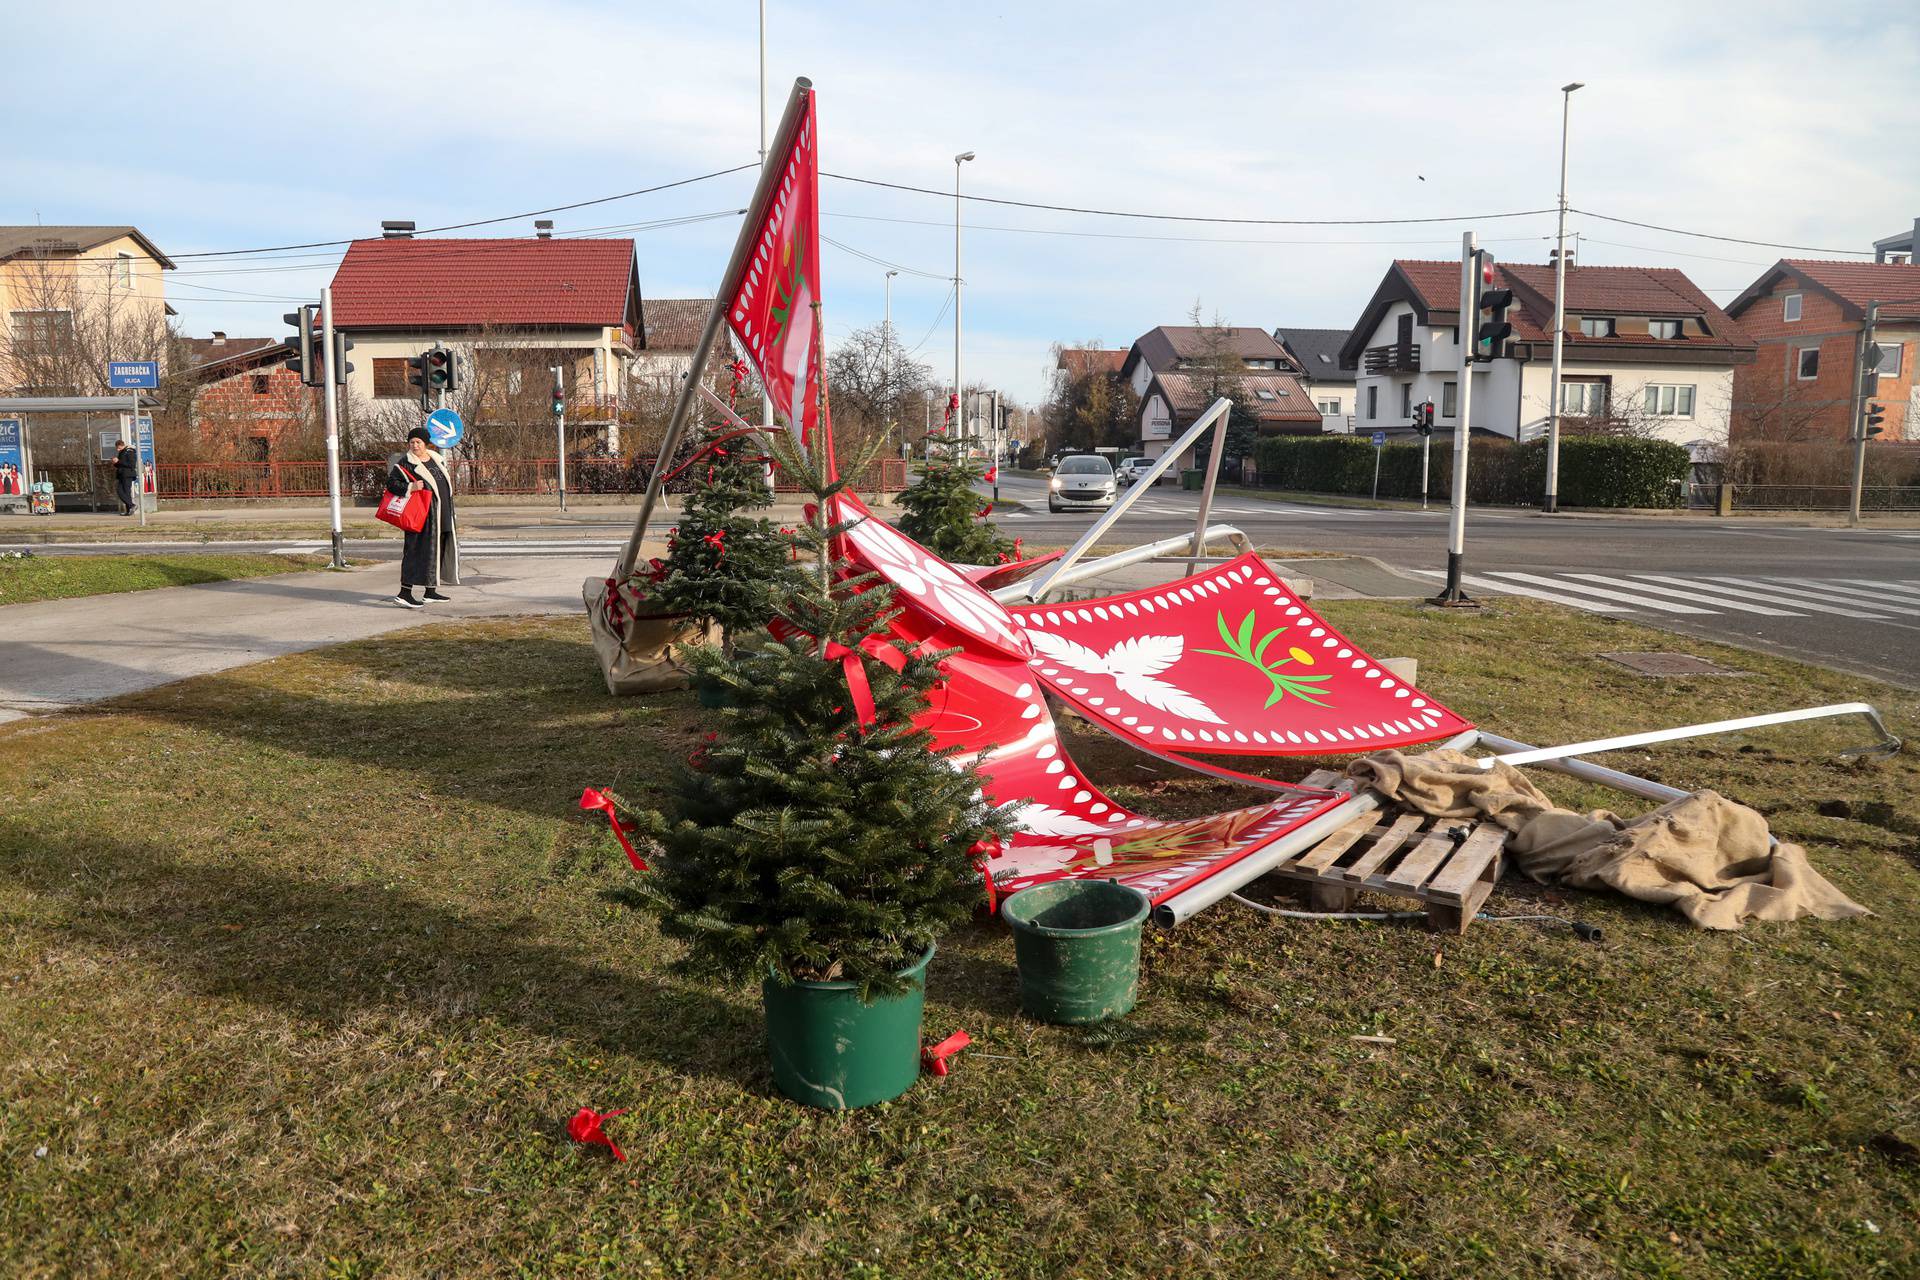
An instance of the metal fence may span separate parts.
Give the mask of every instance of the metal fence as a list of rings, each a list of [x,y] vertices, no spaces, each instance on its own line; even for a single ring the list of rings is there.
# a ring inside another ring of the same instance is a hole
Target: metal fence
[[[328,490],[325,461],[302,461],[158,463],[156,467],[158,496],[164,500],[209,500],[214,501],[326,497]],[[456,459],[453,478],[457,492],[475,495],[512,496],[558,495],[558,464],[554,458],[514,459]],[[570,494],[640,495],[655,460],[644,457],[632,459],[568,459],[567,480]],[[383,460],[342,461],[342,496],[350,500],[371,500],[383,487],[389,464]],[[905,485],[905,463],[898,458],[879,459],[853,480],[856,488],[869,493],[897,491]],[[801,488],[776,471],[775,491],[792,494]],[[669,491],[684,491],[685,478],[669,485]]]

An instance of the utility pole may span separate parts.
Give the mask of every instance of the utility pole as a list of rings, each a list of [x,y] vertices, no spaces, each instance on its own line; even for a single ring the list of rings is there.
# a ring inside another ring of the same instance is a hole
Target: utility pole
[[[884,284],[883,339],[882,358],[882,383],[883,417],[887,440],[891,443],[893,396],[890,378],[891,356],[891,311],[890,300],[892,279],[898,274],[898,270],[889,270],[885,273]]]
[[[768,151],[767,137],[766,82],[766,0],[760,0],[759,7],[759,154],[763,175],[766,168]],[[774,424],[773,411],[769,392],[762,378],[762,405],[761,426],[770,430]],[[773,469],[770,461],[764,468],[764,475],[769,493],[774,489]],[[661,459],[663,465],[667,459]]]
[[[963,454],[966,447],[966,421],[962,372],[962,283],[961,200],[960,180],[961,164],[974,160],[975,152],[967,151],[955,155],[954,274],[954,404],[957,421],[954,425],[960,436]]]
[[[340,380],[332,366],[339,354],[336,348],[331,289],[330,285],[322,287],[321,294],[323,405],[326,436],[332,569],[345,570],[343,543],[338,406],[338,388]],[[304,307],[300,323],[305,324]]]
[[[996,388],[992,395],[992,409],[993,449],[990,465],[993,474],[992,499],[996,504],[999,500],[999,470],[1001,455],[1001,435],[1000,394]]]
[[[552,404],[556,422],[559,509],[566,512],[567,473],[567,453],[564,388],[564,366],[551,366],[554,377]]]
[[[1880,406],[1872,402],[1872,396],[1877,387],[1877,370],[1881,356],[1877,341],[1877,325],[1880,303],[1876,301],[1869,305],[1861,337],[1856,377],[1855,411],[1853,415],[1853,437],[1854,455],[1849,507],[1849,525],[1856,527],[1860,524],[1868,427]]]
[[[1476,234],[1471,231],[1463,233],[1463,254],[1459,301],[1460,369],[1454,439],[1451,503],[1445,589],[1429,603],[1445,606],[1474,606],[1474,602],[1461,587],[1464,550],[1468,471],[1468,440],[1470,432],[1470,411],[1478,327],[1480,277]]]
[[[1559,457],[1563,354],[1565,319],[1564,299],[1565,295],[1567,186],[1568,129],[1571,93],[1583,87],[1580,81],[1563,86],[1563,122],[1555,263],[1555,284],[1552,356],[1549,395],[1549,422],[1543,511],[1549,515],[1557,510],[1557,478]]]

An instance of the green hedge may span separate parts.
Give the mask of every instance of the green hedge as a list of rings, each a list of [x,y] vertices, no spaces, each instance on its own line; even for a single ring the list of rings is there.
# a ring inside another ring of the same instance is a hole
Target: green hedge
[[[1670,442],[1629,438],[1570,436],[1561,440],[1560,500],[1566,507],[1673,507],[1679,504],[1690,463],[1686,449]],[[1373,493],[1375,450],[1368,440],[1358,436],[1266,437],[1256,444],[1255,459],[1262,487],[1363,496]],[[1544,493],[1545,441],[1515,445],[1507,441],[1475,440],[1469,451],[1468,499],[1476,504],[1535,505]],[[1420,493],[1421,444],[1395,441],[1380,450],[1378,494],[1383,498],[1418,498]],[[1429,496],[1437,501],[1451,499],[1451,447],[1444,441],[1432,450]]]

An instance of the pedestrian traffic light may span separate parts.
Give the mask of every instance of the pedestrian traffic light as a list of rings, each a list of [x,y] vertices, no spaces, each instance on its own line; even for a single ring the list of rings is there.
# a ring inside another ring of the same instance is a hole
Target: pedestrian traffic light
[[[455,389],[455,377],[452,352],[438,345],[426,352],[423,358],[424,388],[432,392],[448,392]]]
[[[321,385],[321,370],[315,356],[314,313],[317,309],[313,304],[303,305],[296,313],[285,313],[283,320],[295,329],[294,336],[284,339],[283,344],[291,354],[286,361],[287,368],[298,375],[302,383],[308,386]]]
[[[333,380],[336,386],[346,386],[347,375],[353,371],[354,365],[345,359],[345,353],[354,347],[353,340],[337,330],[333,334],[334,345],[330,364],[333,372]]]
[[[557,368],[554,372],[554,380],[551,393],[551,406],[553,415],[557,418],[563,417],[565,412],[565,402],[562,375]]]
[[[1491,362],[1503,353],[1506,340],[1511,336],[1513,328],[1506,318],[1506,314],[1513,301],[1513,290],[1493,287],[1495,280],[1494,260],[1491,254],[1481,253],[1480,258],[1480,280],[1478,302],[1479,322],[1476,330],[1473,359],[1477,362]]]
[[[1867,402],[1864,407],[1864,435],[1868,438],[1873,438],[1878,435],[1885,421],[1885,405],[1875,402]]]

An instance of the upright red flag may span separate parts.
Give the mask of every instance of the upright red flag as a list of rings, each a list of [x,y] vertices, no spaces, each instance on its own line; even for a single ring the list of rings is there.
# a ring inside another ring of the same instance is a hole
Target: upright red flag
[[[813,90],[807,89],[796,127],[782,132],[789,141],[786,150],[769,156],[771,168],[765,180],[776,183],[739,277],[725,283],[723,297],[731,293],[726,320],[760,375],[778,415],[799,427],[801,442],[811,445],[816,432],[824,432],[823,445],[829,476],[834,470],[830,423],[820,423],[817,380],[820,356],[820,336],[813,304],[820,299],[819,211],[816,115]]]

